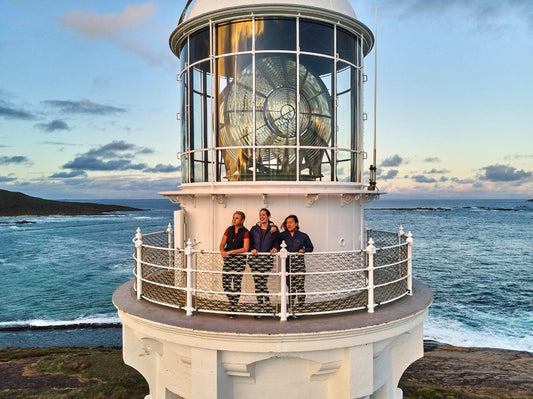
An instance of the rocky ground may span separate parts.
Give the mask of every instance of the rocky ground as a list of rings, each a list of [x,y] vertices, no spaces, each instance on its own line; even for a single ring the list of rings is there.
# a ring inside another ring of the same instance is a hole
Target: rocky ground
[[[147,384],[137,372],[122,363],[121,348],[31,348],[27,349],[9,348],[0,349],[0,398],[46,399],[51,398],[113,398],[143,398],[148,392]],[[400,385],[404,392],[404,399],[476,399],[480,398],[497,399],[533,399],[533,354],[528,352],[488,349],[461,348],[430,343],[426,343],[425,356],[410,366],[403,376]]]

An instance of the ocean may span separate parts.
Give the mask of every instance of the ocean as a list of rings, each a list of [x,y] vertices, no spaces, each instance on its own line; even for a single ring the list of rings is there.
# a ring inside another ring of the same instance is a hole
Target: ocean
[[[434,294],[434,301],[424,326],[425,339],[461,346],[498,348],[533,351],[533,203],[525,200],[389,200],[384,198],[365,205],[365,220],[368,228],[395,231],[402,225],[405,232],[411,231],[413,235],[413,276],[431,287]],[[120,321],[110,298],[119,285],[133,278],[132,239],[138,226],[145,233],[164,230],[173,219],[174,205],[165,199],[151,200],[106,200],[97,202],[133,206],[144,210],[139,212],[119,212],[107,215],[0,218],[0,267],[3,283],[0,292],[0,347],[95,346],[121,346]],[[23,220],[33,223],[18,224]]]

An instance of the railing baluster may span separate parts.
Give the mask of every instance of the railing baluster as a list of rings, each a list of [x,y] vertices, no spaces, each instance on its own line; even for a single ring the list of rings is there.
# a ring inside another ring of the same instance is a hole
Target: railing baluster
[[[407,281],[407,285],[408,295],[412,296],[413,295],[412,288],[412,246],[413,240],[411,231],[409,231],[407,235],[407,237],[406,241],[408,245],[407,246],[407,275],[408,273]]]
[[[193,268],[193,248],[191,239],[187,240],[187,245],[185,249],[186,261],[187,268],[186,275],[187,273],[186,280],[186,315],[191,316],[193,312],[193,306],[192,304],[193,300],[192,290]]]
[[[287,283],[286,279],[287,275],[286,261],[287,263],[288,252],[286,249],[286,244],[284,240],[280,246],[281,248],[279,252],[278,251],[280,262],[280,298],[280,321],[287,321]]]
[[[140,227],[138,227],[134,239],[136,258],[136,277],[137,299],[140,300],[142,296],[142,247],[143,243],[142,240],[142,236]]]
[[[369,314],[374,312],[374,255],[376,252],[376,248],[375,248],[373,239],[370,237],[368,241],[368,245],[365,250],[368,255],[368,295],[367,306]]]

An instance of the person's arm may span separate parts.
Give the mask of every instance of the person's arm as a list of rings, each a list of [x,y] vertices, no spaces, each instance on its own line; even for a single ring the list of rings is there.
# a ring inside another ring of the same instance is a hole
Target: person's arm
[[[249,237],[245,237],[247,238],[244,238],[244,242],[243,247],[235,250],[229,251],[230,254],[236,254],[248,252],[250,243],[250,241]]]
[[[305,252],[313,252],[314,247],[308,235],[306,233],[304,244]]]
[[[271,228],[270,232],[272,236],[272,242],[273,246],[270,252],[275,253],[279,251],[280,245],[280,234],[279,230],[275,224]]]
[[[230,254],[224,249],[227,241],[227,229],[224,234],[220,243],[219,248],[222,257],[226,257]]]
[[[253,226],[249,233],[250,237],[250,251],[253,255],[257,255],[258,251],[256,247],[256,245],[254,241],[254,228],[255,230],[257,225],[256,225],[254,226]]]

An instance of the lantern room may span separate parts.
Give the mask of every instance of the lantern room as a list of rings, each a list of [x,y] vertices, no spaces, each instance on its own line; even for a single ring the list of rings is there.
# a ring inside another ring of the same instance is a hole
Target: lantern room
[[[279,181],[302,182],[349,182],[363,184],[363,123],[364,116],[362,107],[363,83],[363,59],[373,46],[373,35],[367,27],[355,19],[353,10],[347,1],[330,1],[327,8],[321,1],[293,1],[274,6],[265,1],[249,1],[244,5],[237,1],[206,1],[196,0],[190,9],[185,9],[179,24],[170,37],[170,47],[182,64],[178,76],[180,95],[181,146],[180,150],[182,183],[202,183]]]

